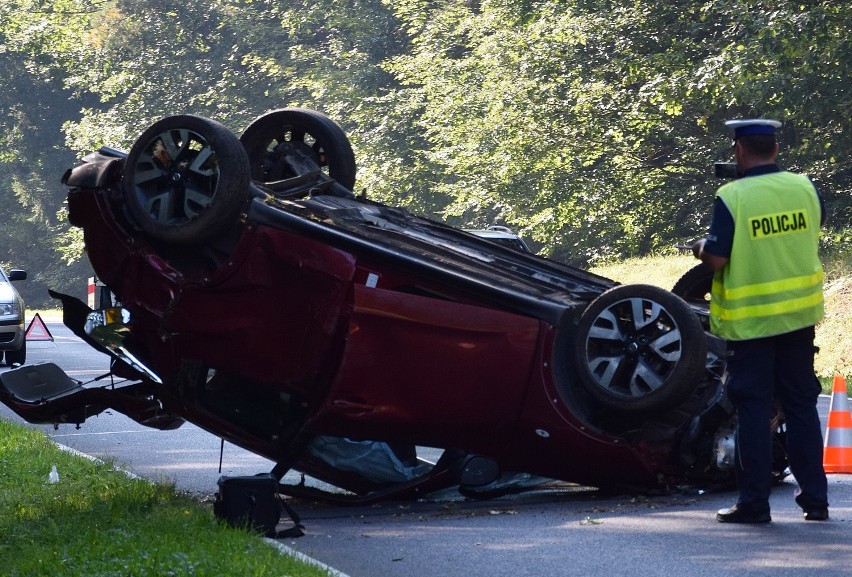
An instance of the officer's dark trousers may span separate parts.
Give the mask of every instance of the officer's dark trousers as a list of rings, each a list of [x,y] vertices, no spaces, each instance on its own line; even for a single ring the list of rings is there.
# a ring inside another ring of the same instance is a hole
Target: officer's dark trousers
[[[736,442],[736,473],[739,496],[738,506],[760,513],[769,511],[769,498],[771,487],[771,433],[769,425],[774,396],[778,398],[785,413],[787,429],[787,449],[790,468],[800,487],[800,492],[796,499],[800,506],[807,509],[827,506],[827,482],[822,463],[823,439],[816,404],[821,389],[813,371],[814,355],[814,327],[803,329],[777,336],[744,341],[728,341],[727,386],[729,397],[737,409],[738,427]]]

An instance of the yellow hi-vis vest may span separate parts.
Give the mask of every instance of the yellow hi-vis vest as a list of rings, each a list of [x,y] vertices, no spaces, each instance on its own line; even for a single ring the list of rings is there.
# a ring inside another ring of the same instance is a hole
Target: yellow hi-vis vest
[[[815,188],[807,177],[787,172],[778,172],[743,178],[724,185],[717,191],[717,195],[726,205],[734,219],[734,238],[729,262],[715,274],[711,291],[710,324],[713,333],[727,340],[742,340],[778,335],[816,324],[823,316],[823,270],[818,255],[821,208]]]

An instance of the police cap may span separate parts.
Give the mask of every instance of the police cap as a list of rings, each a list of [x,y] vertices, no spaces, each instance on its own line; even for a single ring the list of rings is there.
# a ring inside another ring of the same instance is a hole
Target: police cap
[[[735,120],[730,120],[725,122],[725,126],[729,129],[733,138],[736,139],[743,136],[758,134],[774,135],[777,128],[783,126],[780,121],[769,119],[739,119]]]

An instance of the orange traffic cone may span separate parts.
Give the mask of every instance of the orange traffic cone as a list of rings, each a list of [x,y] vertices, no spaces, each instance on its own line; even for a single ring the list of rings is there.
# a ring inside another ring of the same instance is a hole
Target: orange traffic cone
[[[852,473],[852,413],[849,408],[846,383],[844,377],[838,375],[834,377],[833,390],[829,413],[824,446],[824,468],[827,473]]]

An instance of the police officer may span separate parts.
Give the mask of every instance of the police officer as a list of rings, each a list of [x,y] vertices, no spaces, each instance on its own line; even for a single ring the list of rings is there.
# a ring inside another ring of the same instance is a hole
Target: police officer
[[[693,246],[694,255],[715,271],[711,293],[710,316],[711,332],[727,340],[727,392],[738,413],[735,468],[739,496],[737,504],[716,514],[719,523],[767,523],[771,521],[769,502],[771,483],[771,433],[769,424],[774,400],[777,396],[785,413],[787,429],[787,452],[792,473],[799,484],[796,499],[807,520],[820,521],[828,519],[827,482],[822,463],[822,435],[816,404],[821,389],[814,373],[814,325],[823,317],[823,269],[817,253],[823,211],[820,196],[808,177],[780,170],[775,163],[778,149],[774,131],[782,124],[769,118],[726,121],[726,125],[733,133],[735,154],[739,178],[718,188],[708,235]]]

